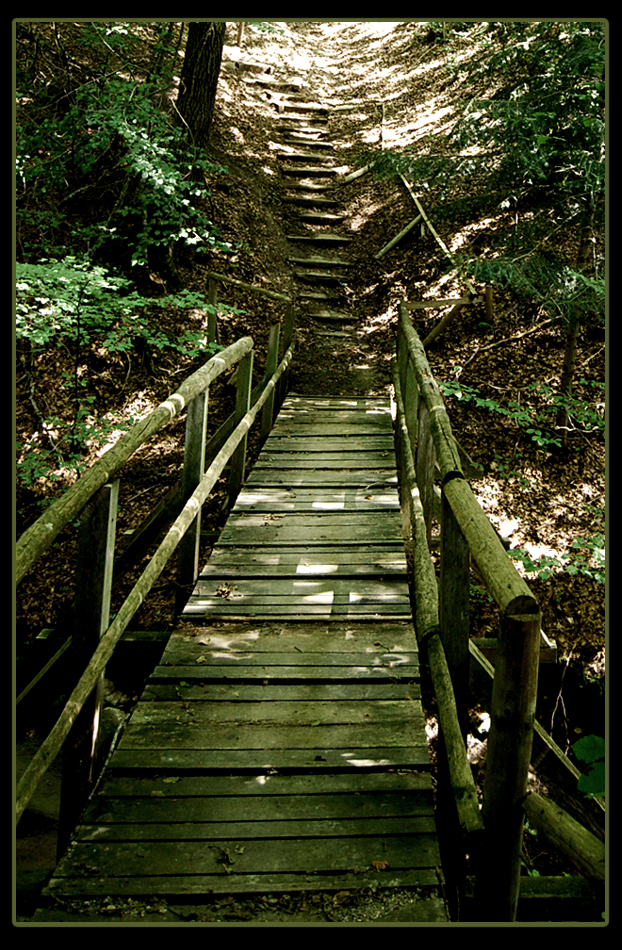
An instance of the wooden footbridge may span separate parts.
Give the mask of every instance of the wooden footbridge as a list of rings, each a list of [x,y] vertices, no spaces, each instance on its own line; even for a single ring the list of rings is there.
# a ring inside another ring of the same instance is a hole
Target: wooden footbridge
[[[310,399],[289,396],[182,615],[111,760],[105,778],[85,814],[73,844],[48,885],[54,894],[194,895],[233,892],[365,887],[371,884],[438,886],[440,866],[420,692],[417,646],[412,623],[397,491],[390,405],[383,399]]]
[[[271,328],[265,374],[253,387],[253,341],[245,337],[211,359],[91,468],[18,542],[17,583],[65,526],[81,512],[89,569],[78,576],[73,648],[83,664],[65,710],[17,785],[17,820],[64,743],[69,800],[80,782],[91,796],[44,893],[65,898],[161,896],[185,901],[207,899],[210,894],[401,887],[437,893],[444,880],[420,687],[420,654],[424,658],[438,705],[446,764],[439,763],[439,782],[446,782],[457,849],[481,857],[479,885],[492,907],[479,920],[515,919],[524,798],[530,757],[541,634],[539,608],[470,490],[442,400],[405,303],[401,304],[394,372],[394,398],[287,395],[287,376],[294,351],[294,310],[286,298],[283,323]],[[84,734],[92,757],[101,701],[98,690],[105,667],[138,608],[175,551],[181,584],[190,584],[192,593],[93,792],[93,775],[79,780],[85,757],[79,750]],[[187,414],[184,468],[178,492],[145,526],[146,533],[169,526],[149,564],[113,620],[109,621],[117,474],[136,449],[185,409]],[[489,786],[482,813],[464,748],[469,656],[479,652],[468,636],[468,590],[471,558],[500,608],[500,625],[488,755]],[[226,525],[205,565],[198,561],[201,506],[226,468],[232,505]],[[207,390],[217,376],[236,365],[238,393],[233,415],[213,434],[207,424]],[[261,425],[263,449],[249,473],[246,464],[246,437],[255,420]],[[315,311],[317,319],[345,319],[335,309]],[[440,542],[440,578],[429,551]],[[325,291],[311,296],[322,309],[331,301]],[[437,920],[449,919],[440,899]],[[323,264],[327,275],[336,264],[334,257]],[[312,131],[305,118],[296,134]],[[80,642],[84,630],[91,630],[91,643]],[[212,275],[222,288],[228,279]]]

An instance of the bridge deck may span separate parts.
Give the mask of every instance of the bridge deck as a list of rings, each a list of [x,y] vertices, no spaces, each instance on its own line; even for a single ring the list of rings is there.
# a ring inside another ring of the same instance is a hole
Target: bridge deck
[[[436,887],[440,860],[433,813],[433,796],[420,695],[417,649],[409,608],[388,399],[335,400],[289,397],[286,403],[158,666],[150,678],[74,840],[48,886],[58,896],[144,895],[196,898],[212,893],[400,886]]]

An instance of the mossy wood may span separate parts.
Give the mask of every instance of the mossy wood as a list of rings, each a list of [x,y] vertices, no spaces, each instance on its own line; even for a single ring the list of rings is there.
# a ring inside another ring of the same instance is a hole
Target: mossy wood
[[[239,361],[254,346],[251,337],[243,337],[207,362],[191,376],[186,379],[177,390],[162,403],[145,419],[137,423],[84,474],[64,495],[51,505],[41,517],[21,535],[16,544],[16,583],[20,582],[36,561],[51,545],[60,532],[75,518],[90,499],[113,476],[141,445],[186,408],[198,394],[203,392],[216,377]]]
[[[19,821],[39,782],[57,755],[79,713],[96,685],[125,629],[160,575],[212,489],[235,450],[247,434],[258,413],[291,360],[293,350],[291,346],[274,375],[253,407],[246,414],[207,470],[193,494],[170,529],[103,636],[88,665],[68,700],[58,720],[20,779],[16,796],[16,816]],[[251,338],[242,338],[249,342],[235,350],[236,354],[250,351],[252,344]],[[172,406],[183,405],[181,397]],[[207,375],[204,371],[200,381]],[[183,383],[177,394],[185,387]],[[205,384],[197,391],[203,391]]]
[[[606,859],[605,844],[573,818],[554,802],[532,791],[525,799],[522,806],[531,826],[544,834],[554,847],[568,858],[581,874],[595,881],[604,881],[606,874]]]
[[[425,402],[430,418],[430,426],[433,438],[437,461],[443,482],[456,476],[464,476],[459,454],[439,388],[434,378],[419,337],[412,325],[404,301],[399,307],[400,317],[400,328],[407,346],[411,365],[415,374],[422,398]]]

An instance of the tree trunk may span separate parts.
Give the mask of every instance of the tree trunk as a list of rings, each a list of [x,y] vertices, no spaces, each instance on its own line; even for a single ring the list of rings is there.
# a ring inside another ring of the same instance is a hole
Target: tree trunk
[[[226,27],[226,22],[190,22],[177,106],[195,145],[201,148],[207,148],[212,120]]]
[[[582,312],[577,308],[572,315],[567,327],[566,333],[564,357],[559,391],[561,396],[565,397],[569,395],[572,384],[576,360],[577,345]],[[590,210],[589,219],[582,229],[580,239],[580,244],[577,259],[577,269],[583,273],[588,274],[593,268],[593,256],[592,221],[593,211]],[[556,420],[556,425],[561,431],[561,441],[563,449],[567,447],[568,425],[568,413],[566,405],[561,405],[558,410]]]

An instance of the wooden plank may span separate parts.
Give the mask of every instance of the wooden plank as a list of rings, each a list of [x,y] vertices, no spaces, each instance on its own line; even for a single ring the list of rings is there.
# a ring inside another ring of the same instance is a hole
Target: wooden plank
[[[241,873],[290,872],[302,873],[320,869],[336,873],[371,866],[373,861],[384,862],[393,870],[415,866],[434,868],[440,864],[437,841],[434,834],[417,835],[417,851],[413,855],[413,839],[407,835],[379,837],[333,837],[301,840],[291,839],[272,843],[268,857],[265,842],[246,839],[244,850],[235,852],[235,840],[226,839],[207,847],[204,842],[182,841],[143,842],[138,848],[135,842],[108,842],[96,850],[101,874],[111,877],[127,877],[209,874],[221,876],[232,872]],[[77,843],[61,868],[64,876],[79,876],[92,858],[93,846],[89,843]],[[106,895],[111,892],[104,886]]]
[[[358,837],[371,834],[378,836],[435,834],[434,817],[364,818],[360,819],[340,818],[335,820],[319,818],[307,821],[295,820],[270,820],[266,822],[253,818],[229,822],[205,821],[188,816],[186,821],[178,817],[170,818],[168,812],[161,815],[159,822],[151,825],[139,824],[109,824],[104,820],[96,825],[82,825],[80,832],[80,843],[97,842],[98,846],[105,842],[133,841],[138,847],[146,842],[171,841],[200,841],[210,848],[210,842],[230,841],[270,841],[270,846],[279,846],[281,839],[294,839],[298,840],[344,836]],[[231,852],[230,857],[234,859],[235,853],[243,853],[246,849],[246,843],[243,851]]]
[[[320,493],[305,488],[295,491],[277,487],[275,488],[259,488],[255,490],[243,489],[236,501],[235,510],[278,511],[362,510],[391,509],[399,507],[399,501],[395,489],[385,491],[358,489],[337,491],[327,488]]]
[[[152,796],[155,788],[159,799],[209,796],[228,799],[241,796],[254,798],[253,809],[259,800],[274,795],[301,797],[313,797],[337,794],[357,801],[364,795],[406,794],[416,810],[413,814],[428,813],[420,810],[419,803],[423,801],[433,806],[433,787],[429,771],[388,772],[372,773],[359,771],[320,775],[308,773],[293,774],[221,775],[179,775],[173,784],[165,780],[166,776],[147,774],[127,775],[112,771],[106,774],[97,790],[97,800],[106,797],[117,799],[125,797],[141,798]]]
[[[306,891],[355,890],[367,887],[389,887],[438,888],[437,868],[421,869],[400,869],[399,874],[382,872],[372,866],[368,868],[357,868],[355,873],[324,874],[316,872],[301,874],[235,874],[205,875],[153,877],[145,876],[139,879],[94,877],[90,879],[80,878],[53,878],[46,889],[46,893],[61,895],[67,898],[83,897],[101,897],[102,892],[117,897],[153,896],[198,898],[210,897],[214,894],[245,894]],[[437,921],[448,921],[442,903],[426,899],[426,905],[439,903]]]
[[[346,512],[315,515],[304,513],[296,517],[291,515],[277,521],[279,514],[245,513],[233,522],[229,522],[220,536],[219,545],[290,545],[303,538],[305,545],[334,544],[342,548],[346,545],[357,545],[370,542],[379,543],[385,541],[397,543],[401,540],[401,523],[394,512]],[[372,518],[372,513],[384,517]]]
[[[387,669],[394,669],[406,665],[414,665],[418,663],[417,653],[400,652],[371,655],[367,652],[303,653],[294,651],[288,652],[253,652],[249,650],[236,650],[210,649],[209,645],[193,644],[185,644],[173,652],[166,652],[158,667],[190,665],[199,663],[208,666],[222,667],[242,665],[246,667],[259,666],[284,667],[288,666],[324,668],[337,667],[365,667],[372,666]],[[341,705],[339,714],[342,715],[344,707]],[[138,711],[136,715],[140,718],[142,714]]]
[[[244,796],[173,798],[151,796],[150,792],[137,809],[136,798],[114,800],[114,813],[111,813],[111,799],[99,797],[92,802],[85,815],[80,834],[82,840],[93,835],[86,829],[104,821],[108,825],[158,823],[169,822],[198,823],[247,822],[251,809],[258,822],[305,822],[336,819],[371,820],[379,817],[397,819],[433,817],[433,802],[430,794],[421,795],[415,800],[412,793],[392,793],[301,795],[286,794],[255,797]]]
[[[376,396],[312,396],[290,393],[284,402],[284,407],[311,407],[322,410],[327,409],[331,411],[341,408],[354,409],[373,409],[390,415],[390,400],[384,397]]]
[[[334,682],[341,680],[355,682],[363,679],[371,681],[390,681],[402,679],[415,680],[419,679],[419,665],[402,664],[398,667],[384,667],[362,664],[358,667],[302,666],[274,666],[270,665],[254,666],[235,664],[227,668],[194,663],[188,666],[157,666],[152,673],[153,681],[225,681],[229,683],[238,682],[290,682],[307,680],[311,681]]]
[[[120,747],[115,751],[110,767],[125,770],[156,770],[176,774],[180,770],[235,772],[246,772],[271,774],[271,770],[309,770],[319,772],[328,771],[364,769],[378,770],[391,769],[419,769],[431,768],[425,735],[421,729],[421,735],[404,747],[377,747],[354,751],[322,747],[303,749],[258,749],[251,759],[248,749],[207,750],[203,749],[141,749],[133,748],[126,751]]]
[[[227,684],[200,683],[193,685],[183,681],[169,684],[149,682],[143,691],[142,700],[146,702],[172,701],[197,704],[204,703],[228,703],[234,700],[241,706],[247,703],[293,701],[328,701],[337,703],[355,700],[363,704],[385,699],[419,701],[421,697],[420,685],[413,683],[343,683],[335,684],[323,683],[279,684],[268,690],[263,684],[243,683],[234,687]]]
[[[251,622],[234,624],[181,627],[170,635],[165,654],[174,653],[179,649],[189,649],[188,644],[199,650],[206,645],[212,649],[224,649],[235,648],[254,649],[258,652],[347,652],[357,652],[376,653],[408,650],[413,653],[418,650],[412,622],[386,622],[378,625],[348,624],[337,630],[329,625],[311,623],[301,624],[285,623],[263,624],[259,626]]]
[[[284,470],[277,468],[263,468],[258,463],[253,469],[245,484],[255,486],[287,485],[292,488],[330,485],[331,488],[356,486],[370,488],[389,484],[397,486],[397,475],[389,469],[370,469],[366,468],[346,469],[335,469],[331,471],[328,479],[325,471],[321,469],[316,470],[312,469]]]
[[[209,729],[204,723],[172,722],[147,725],[130,722],[119,745],[119,750],[142,749],[205,750],[210,752],[229,750],[252,752],[316,749],[346,750],[354,755],[369,748],[415,745],[422,732],[422,722],[411,717],[407,723],[394,722],[365,725],[320,724],[312,727],[278,724],[218,724],[217,728]]]
[[[366,435],[344,434],[340,439],[337,435],[333,439],[327,438],[313,438],[306,434],[298,437],[288,434],[273,433],[266,444],[265,450],[268,454],[276,452],[288,453],[297,452],[320,454],[324,455],[333,452],[343,453],[345,447],[348,452],[368,453],[373,452],[393,452],[393,438],[392,434]]]
[[[223,532],[223,536],[229,529],[234,530],[245,527],[258,528],[273,525],[290,525],[306,531],[312,537],[321,526],[328,528],[349,526],[355,531],[366,526],[382,528],[387,525],[392,529],[394,525],[399,523],[399,514],[394,510],[349,510],[345,509],[322,511],[314,509],[308,512],[263,512],[248,510],[232,510],[227,525]]]
[[[201,622],[207,619],[232,622],[243,621],[251,617],[258,621],[290,620],[301,621],[321,620],[341,623],[347,620],[364,622],[373,621],[402,620],[410,616],[410,606],[400,602],[358,604],[334,602],[305,604],[295,603],[258,604],[245,607],[225,604],[206,605],[199,600],[188,602],[183,614],[185,619]]]
[[[281,470],[285,468],[290,469],[333,469],[337,470],[350,468],[381,469],[395,470],[395,460],[393,454],[389,452],[376,451],[378,452],[367,452],[363,458],[353,452],[318,453],[306,454],[302,452],[292,453],[284,457],[273,458],[265,453],[255,468],[262,470],[278,467]]]
[[[367,547],[366,551],[362,552],[352,547],[340,550],[333,546],[330,550],[316,551],[308,546],[293,549],[284,545],[271,551],[217,547],[212,553],[209,560],[201,572],[200,578],[216,573],[222,578],[255,575],[265,577],[281,576],[368,575],[406,574],[406,563],[403,545],[397,545],[380,548]]]

